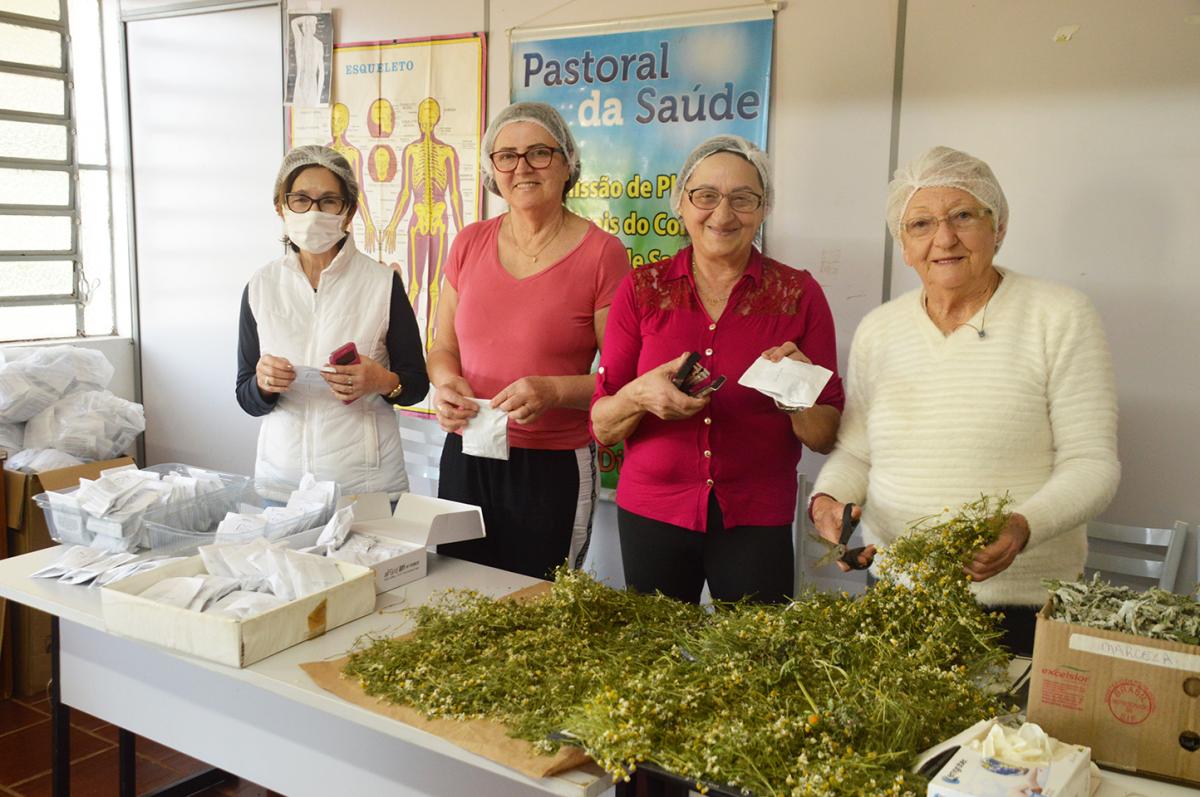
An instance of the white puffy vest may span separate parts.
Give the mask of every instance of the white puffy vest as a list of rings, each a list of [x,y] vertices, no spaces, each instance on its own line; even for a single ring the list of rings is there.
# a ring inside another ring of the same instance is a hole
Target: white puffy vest
[[[284,357],[295,366],[320,367],[328,363],[331,352],[353,340],[360,354],[390,367],[386,345],[393,271],[358,252],[349,238],[321,276],[315,292],[301,269],[297,255],[293,252],[255,272],[248,285],[248,298],[257,326],[261,353]],[[305,472],[312,472],[318,479],[338,481],[343,494],[387,492],[394,498],[409,489],[397,419],[391,405],[380,395],[371,394],[345,406],[319,376],[310,381],[297,379],[290,390],[281,395],[273,411],[263,418],[257,447],[256,476],[297,482]]]

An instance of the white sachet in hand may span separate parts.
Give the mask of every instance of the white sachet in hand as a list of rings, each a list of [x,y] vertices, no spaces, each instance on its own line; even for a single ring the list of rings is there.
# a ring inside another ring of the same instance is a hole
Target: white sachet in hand
[[[786,358],[776,363],[759,356],[738,379],[738,384],[758,391],[786,407],[801,409],[813,407],[833,372],[821,366]]]
[[[509,457],[509,445],[507,429],[507,412],[490,407],[487,399],[468,398],[478,404],[478,414],[469,420],[462,434],[462,452],[469,455],[508,461]]]

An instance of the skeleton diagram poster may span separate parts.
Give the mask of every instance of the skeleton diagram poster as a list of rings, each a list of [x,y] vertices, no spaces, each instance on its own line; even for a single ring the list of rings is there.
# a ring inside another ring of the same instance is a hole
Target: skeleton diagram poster
[[[485,41],[482,32],[450,36],[335,45],[332,62],[332,89],[329,108],[292,110],[288,145],[325,144],[343,153],[357,173],[360,189],[354,223],[354,238],[361,251],[400,272],[427,348],[431,346],[445,261],[452,239],[462,228],[480,218],[482,201],[479,177],[479,148],[485,121],[484,102]]]

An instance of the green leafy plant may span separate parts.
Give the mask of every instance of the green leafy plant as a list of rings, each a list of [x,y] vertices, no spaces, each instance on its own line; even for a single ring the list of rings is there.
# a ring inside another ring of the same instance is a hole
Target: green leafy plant
[[[663,597],[611,590],[581,572],[560,569],[548,594],[538,601],[496,601],[470,592],[452,592],[415,611],[416,633],[398,640],[376,640],[353,654],[345,671],[370,694],[415,707],[430,716],[501,721],[516,735],[549,752],[565,739],[582,747],[616,779],[627,778],[641,762],[650,762],[694,781],[702,792],[715,783],[757,795],[895,795],[924,793],[924,779],[907,771],[916,753],[965,727],[1005,709],[996,693],[1008,656],[996,646],[996,621],[975,604],[961,563],[1004,526],[1006,500],[982,498],[948,519],[926,518],[887,551],[879,583],[861,597],[807,591],[788,605],[722,604],[712,612]]]

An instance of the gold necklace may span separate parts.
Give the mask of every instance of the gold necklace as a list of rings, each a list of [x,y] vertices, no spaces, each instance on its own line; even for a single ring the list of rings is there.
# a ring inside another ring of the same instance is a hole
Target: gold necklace
[[[518,242],[515,230],[515,226],[512,224],[510,216],[510,232],[514,244],[518,250],[535,264],[538,262],[538,257],[557,237],[565,225],[567,213],[564,211],[561,216],[560,223],[554,233],[537,251],[532,254],[525,251]]]

